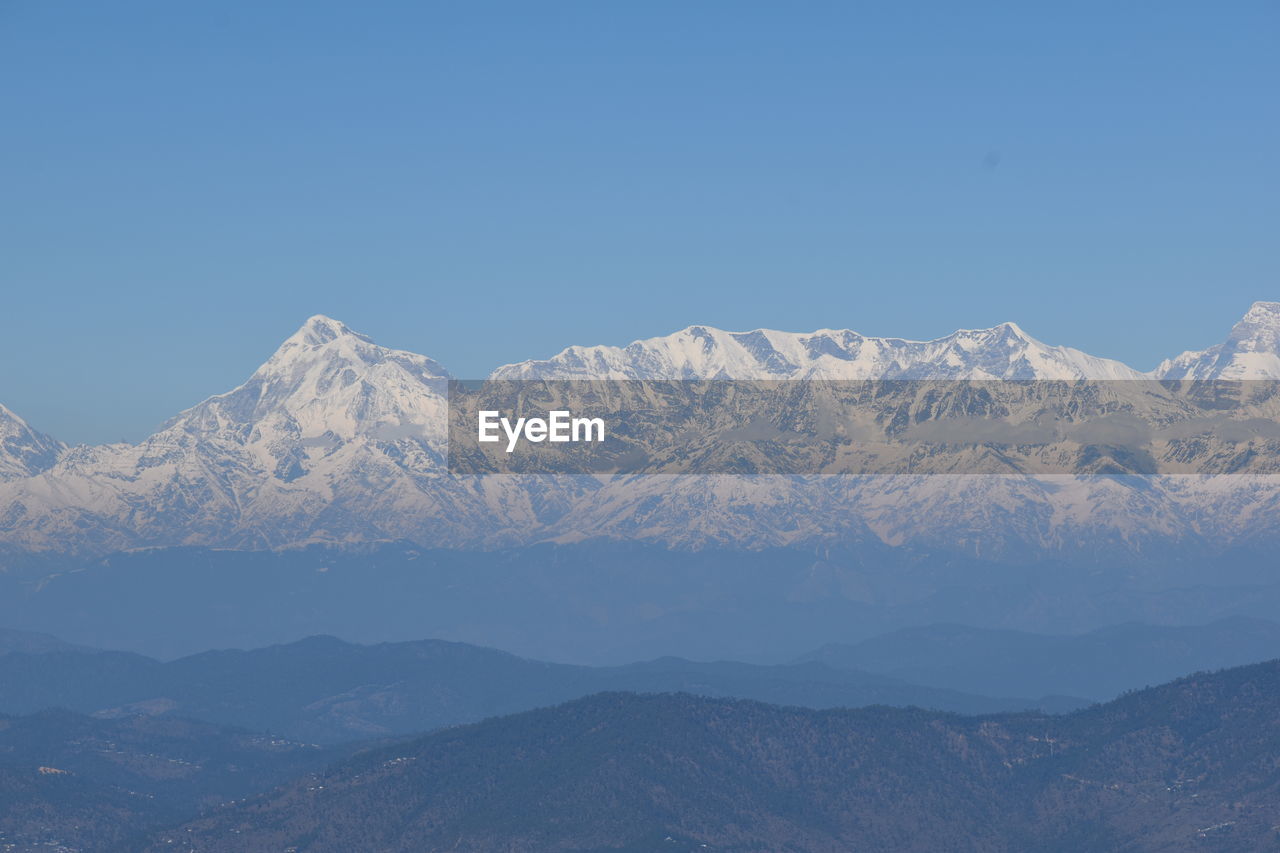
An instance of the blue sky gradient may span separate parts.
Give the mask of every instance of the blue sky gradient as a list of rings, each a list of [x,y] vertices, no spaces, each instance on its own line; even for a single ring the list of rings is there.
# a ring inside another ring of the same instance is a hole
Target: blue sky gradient
[[[1254,299],[1279,299],[1280,129],[1274,94],[1280,82],[1278,3],[643,3],[77,3],[0,0],[0,164],[0,281],[4,294],[0,400],[41,428],[70,441],[137,439],[174,412],[237,384],[311,313],[329,313],[386,344],[433,355],[457,375],[478,376],[503,362],[550,355],[567,344],[623,343],[701,322],[730,329],[848,327],[869,334],[924,338],[1014,319],[1034,336],[1149,368],[1166,355],[1217,342]]]

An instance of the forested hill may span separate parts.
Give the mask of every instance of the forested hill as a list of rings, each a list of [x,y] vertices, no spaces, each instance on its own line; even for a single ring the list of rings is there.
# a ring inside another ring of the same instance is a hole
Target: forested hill
[[[810,710],[685,695],[600,694],[563,705],[448,730],[356,757],[320,775],[308,776],[261,800],[230,807],[160,837],[154,849],[216,851],[453,850],[457,851],[720,850],[752,851],[943,850],[1017,851],[1188,850],[1256,851],[1280,844],[1280,661],[1190,677],[1066,716],[1026,714],[967,717],[912,709]]]

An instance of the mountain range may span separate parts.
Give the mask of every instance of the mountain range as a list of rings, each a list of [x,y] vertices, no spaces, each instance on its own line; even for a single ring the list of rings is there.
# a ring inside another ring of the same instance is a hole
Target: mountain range
[[[26,715],[57,707],[103,719],[128,719],[136,716],[198,719],[222,726],[271,733],[296,741],[326,744],[408,735],[561,703],[599,692],[682,693],[808,707],[912,706],[967,714],[1026,710],[1067,711],[1191,673],[1254,663],[1280,656],[1280,625],[1265,620],[1233,618],[1198,626],[1172,627],[1131,623],[1077,635],[1042,635],[941,624],[893,631],[855,644],[828,644],[787,664],[765,665],[726,660],[698,662],[672,656],[606,667],[552,663],[465,643],[430,640],[356,645],[327,635],[250,650],[216,649],[165,661],[137,654],[72,645],[47,635],[8,630],[0,633],[0,714]]]
[[[911,709],[810,710],[680,695],[599,694],[563,705],[446,730],[368,751],[258,797],[216,810],[156,836],[150,850],[231,851],[455,850],[460,851],[790,851],[818,853],[853,850],[942,851],[1274,850],[1280,831],[1277,827],[1280,661],[1182,679],[1065,716],[1026,714],[965,717]]]
[[[593,667],[531,660],[488,648],[436,640],[360,645],[320,636],[262,649],[209,651],[166,662],[127,652],[57,648],[0,654],[0,714],[24,715],[58,707],[104,719],[126,719],[136,716],[195,718],[223,726],[277,734],[294,741],[330,744],[416,733],[559,703],[601,691],[682,692],[818,708],[872,705],[915,706],[970,713],[1033,709],[1066,710],[1088,702],[1059,696],[1041,700],[985,697],[953,689],[921,687],[893,677],[811,662],[767,666],[728,661],[704,662],[665,658],[619,666]]]
[[[606,692],[423,733],[326,746],[182,717],[198,705],[107,710],[92,717],[60,708],[0,717],[0,845],[11,851],[237,851],[437,850],[692,851],[982,850],[987,851],[1197,850],[1248,851],[1271,849],[1278,843],[1276,754],[1280,744],[1280,660],[1186,677],[1062,715],[1026,711],[968,716],[918,708],[808,708],[686,693]],[[338,681],[354,658],[370,652],[407,674],[442,656],[499,687],[515,660],[494,668],[493,651],[421,644],[365,651],[318,638],[288,647],[249,653],[214,653],[175,665],[189,675],[187,693],[214,695],[239,673],[259,691],[270,677],[265,706],[305,700],[304,693],[325,678],[321,658],[335,656]],[[444,710],[459,678],[435,668],[440,687],[429,700]],[[365,707],[395,715],[399,699],[372,693]],[[204,709],[225,714],[240,701],[232,692]],[[62,649],[38,653],[55,670]]]
[[[778,546],[873,541],[1013,559],[1044,552],[1221,553],[1224,548],[1266,549],[1280,526],[1280,489],[1268,478],[1147,478],[1138,484],[1114,478],[882,478],[869,482],[734,477],[668,482],[659,478],[455,477],[444,468],[447,370],[430,358],[379,346],[336,320],[316,315],[286,341],[243,385],[182,412],[141,443],[69,447],[37,432],[7,409],[0,410],[0,543],[12,553],[95,555],[143,547],[190,545],[251,549],[396,540],[447,547],[486,548],[599,538],[639,539],[679,548]],[[1013,379],[1280,378],[1280,303],[1258,302],[1219,346],[1170,358],[1149,374],[1066,347],[1044,345],[1011,323],[923,342],[868,337],[849,331],[731,333],[700,326],[621,347],[571,347],[550,359],[500,366],[493,378]]]

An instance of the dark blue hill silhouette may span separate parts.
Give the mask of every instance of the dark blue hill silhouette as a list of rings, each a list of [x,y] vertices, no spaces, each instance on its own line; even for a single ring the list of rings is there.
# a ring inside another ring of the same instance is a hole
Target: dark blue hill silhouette
[[[466,644],[435,640],[362,646],[327,637],[313,637],[293,643],[248,651],[213,651],[165,662],[126,652],[57,650],[41,653],[14,652],[0,657],[0,712],[22,714],[57,706],[114,718],[140,713],[179,715],[324,743],[413,733],[552,704],[606,690],[649,692],[681,691],[815,707],[860,706],[871,704],[916,705],[972,713],[1037,706],[1033,699],[989,698],[946,689],[921,688],[891,677],[831,668],[819,662],[772,666],[725,662],[702,663],[670,658],[616,667],[591,667],[541,662]]]
[[[1280,844],[1275,808],[1280,799],[1280,661],[1187,678],[1068,715],[1021,714],[965,717],[913,709],[810,710],[685,695],[601,694],[553,707],[439,732],[424,738],[373,750],[251,802],[229,807],[157,837],[153,850],[264,851],[428,850],[503,851],[703,850],[828,852],[852,850],[915,851],[1260,851]]]

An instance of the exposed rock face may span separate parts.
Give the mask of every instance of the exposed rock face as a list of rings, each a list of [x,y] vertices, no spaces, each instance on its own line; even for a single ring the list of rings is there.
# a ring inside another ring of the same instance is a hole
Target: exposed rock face
[[[66,448],[63,443],[33,429],[21,418],[0,404],[0,482],[32,476],[53,466]]]

